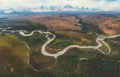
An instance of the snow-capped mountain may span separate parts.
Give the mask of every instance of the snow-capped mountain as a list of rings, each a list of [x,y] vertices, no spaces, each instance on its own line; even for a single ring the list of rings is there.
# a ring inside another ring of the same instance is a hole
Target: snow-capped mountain
[[[0,13],[22,13],[23,12],[27,13],[31,12],[35,13],[48,12],[60,12],[64,11],[62,12],[67,11],[98,11],[99,9],[94,8],[90,8],[82,6],[81,7],[75,6],[73,6],[69,4],[68,4],[64,6],[56,6],[50,5],[52,6],[46,6],[42,5],[37,8],[31,8],[24,10],[20,11],[13,9],[2,10],[2,12],[0,10]]]
[[[68,4],[63,7],[69,9],[75,8],[69,4]]]

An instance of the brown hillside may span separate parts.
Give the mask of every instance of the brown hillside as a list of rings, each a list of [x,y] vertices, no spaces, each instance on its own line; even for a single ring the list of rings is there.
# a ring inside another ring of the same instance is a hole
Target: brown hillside
[[[33,18],[31,21],[34,23],[40,24],[38,23],[46,25],[48,29],[53,30],[61,30],[65,29],[74,30],[78,30],[81,28],[74,25],[78,24],[77,21],[78,20],[73,17],[61,17],[57,16],[53,16],[51,17],[41,17]]]
[[[83,19],[84,19],[84,20],[93,24],[99,26],[99,28],[107,34],[112,35],[112,34],[116,34],[120,33],[120,17],[115,17],[117,18],[104,16],[91,15],[93,16],[88,15],[90,16],[86,15],[82,15],[82,16],[79,17]]]

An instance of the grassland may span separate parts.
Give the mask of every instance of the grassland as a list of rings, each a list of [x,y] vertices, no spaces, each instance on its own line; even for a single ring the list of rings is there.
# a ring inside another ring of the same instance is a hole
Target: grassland
[[[25,72],[26,68],[28,65],[29,55],[28,57],[29,53],[29,52],[25,45],[21,42],[23,41],[19,41],[18,38],[13,35],[9,35],[11,36],[0,36],[0,76],[3,77],[15,77],[13,76],[18,77],[20,77],[24,75],[24,70]]]
[[[56,31],[53,33],[57,36],[55,40],[48,45],[47,48],[48,52],[53,53],[55,53],[59,51],[60,50],[61,50],[67,46],[70,45],[74,44],[82,46],[83,45],[89,45],[87,46],[92,45],[96,45],[95,38],[96,40],[96,36],[95,33],[90,32],[86,34],[83,34],[79,32],[72,31],[60,30],[61,31]]]
[[[36,51],[37,52],[30,52],[26,46],[27,45],[23,42],[24,41],[19,39],[21,38],[19,38],[14,35],[11,35],[7,36],[0,36],[0,42],[1,40],[0,45],[0,77],[37,77],[35,76],[40,77],[48,77],[49,74],[51,76],[49,77],[53,77],[54,76],[50,73],[51,71],[47,69],[49,69],[53,68],[55,64],[55,60],[52,58],[46,57],[42,55]],[[38,72],[36,72],[35,68],[39,70],[42,70]],[[33,47],[33,42],[32,45]],[[30,65],[29,63],[30,60]],[[34,43],[35,45],[35,42]],[[38,65],[35,65],[36,64]]]

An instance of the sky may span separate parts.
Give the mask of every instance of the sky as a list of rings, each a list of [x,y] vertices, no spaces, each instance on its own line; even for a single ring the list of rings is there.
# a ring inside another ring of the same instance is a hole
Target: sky
[[[39,9],[41,5],[48,7],[52,5],[54,6],[63,7],[68,4],[69,4],[75,7],[82,7],[82,6],[90,8],[98,8],[105,11],[120,11],[120,0],[0,0],[0,10],[8,10],[13,9],[17,11],[21,11],[33,9]]]

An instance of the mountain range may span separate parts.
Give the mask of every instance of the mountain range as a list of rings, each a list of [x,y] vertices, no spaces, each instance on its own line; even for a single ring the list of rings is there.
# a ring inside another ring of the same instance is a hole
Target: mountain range
[[[91,8],[83,6],[79,7],[77,6],[73,6],[69,4],[66,5],[62,7],[58,6],[52,6],[54,5],[48,6],[44,6],[42,5],[38,7],[40,8],[32,8],[20,11],[16,10],[11,8],[11,9],[4,10],[0,10],[0,14],[7,13],[7,14],[10,13],[19,13],[23,12],[27,13],[31,12],[35,13],[48,12],[60,12],[64,11],[62,12],[67,11],[98,11],[101,9],[95,8]]]

